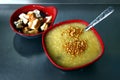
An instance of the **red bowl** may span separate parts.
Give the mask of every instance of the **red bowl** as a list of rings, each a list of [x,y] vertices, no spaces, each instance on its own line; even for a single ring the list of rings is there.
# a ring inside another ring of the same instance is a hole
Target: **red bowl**
[[[56,66],[58,68],[64,70],[73,70],[82,68],[87,66],[95,62],[99,59],[100,59],[103,54],[104,50],[104,45],[102,40],[100,36],[94,28],[91,28],[91,29],[95,35],[98,39],[99,42],[102,49],[101,48],[101,53],[93,60],[92,61],[81,66],[74,67],[70,68],[63,67],[57,64],[50,56],[48,51],[47,50],[45,41],[45,37],[48,32],[53,29],[57,27],[58,26],[65,24],[72,23],[76,22],[81,23],[87,26],[88,24],[89,23],[83,20],[66,20],[68,21],[61,22],[57,24],[56,24],[52,27],[51,27],[47,30],[46,30],[42,36],[42,42],[43,48],[45,52],[45,53],[52,64]],[[52,45],[51,44],[51,46],[52,46]]]
[[[28,11],[32,11],[36,9],[40,10],[41,11],[47,15],[50,16],[52,16],[52,19],[50,24],[49,27],[53,25],[55,19],[57,14],[57,11],[56,7],[52,6],[45,6],[37,4],[31,4],[29,5],[28,5],[21,7],[18,9],[11,15],[10,20],[10,25],[13,31],[18,34],[25,37],[31,38],[36,37],[43,33],[43,31],[36,34],[26,34],[22,33],[17,30],[16,29],[14,23],[15,20],[16,22],[19,18],[17,17],[22,13],[27,13]]]

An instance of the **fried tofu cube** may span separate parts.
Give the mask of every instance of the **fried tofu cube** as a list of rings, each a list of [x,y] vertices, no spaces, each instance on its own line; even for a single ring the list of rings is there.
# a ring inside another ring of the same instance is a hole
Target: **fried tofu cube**
[[[44,17],[46,18],[46,23],[50,23],[52,19],[52,16],[48,16]]]
[[[41,17],[40,12],[40,11],[36,9],[32,12],[34,12],[36,17],[38,18]]]
[[[22,25],[23,23],[21,19],[19,19],[19,20],[14,22],[14,23],[16,26],[16,28],[23,28],[25,26]]]
[[[22,23],[27,24],[29,16],[28,17],[25,13],[21,13],[19,16],[19,18],[24,22]]]
[[[42,31],[44,31],[48,29],[48,25],[49,24],[45,23],[40,27]]]
[[[39,28],[41,23],[39,19],[36,19],[32,21],[29,21],[28,26],[30,29],[38,29]]]

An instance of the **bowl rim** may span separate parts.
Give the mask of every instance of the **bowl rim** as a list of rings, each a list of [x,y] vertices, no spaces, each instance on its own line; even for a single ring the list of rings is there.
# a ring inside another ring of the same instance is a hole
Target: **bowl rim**
[[[93,60],[81,66],[74,67],[70,68],[66,67],[63,67],[57,64],[50,56],[46,48],[45,41],[45,39],[44,39],[47,33],[48,32],[53,29],[59,26],[60,25],[67,24],[68,23],[72,23],[76,22],[81,23],[87,26],[89,23],[84,20],[76,19],[71,19],[73,20],[68,20],[60,22],[56,24],[52,27],[51,27],[47,30],[46,30],[42,36],[42,45],[45,52],[45,53],[52,64],[58,68],[64,70],[74,70],[83,68],[95,62],[101,58],[104,53],[104,44],[101,37],[100,36],[94,27],[90,29],[93,31],[97,38],[100,43],[101,49],[101,51],[99,55]]]
[[[54,6],[47,6],[39,4],[27,4],[29,5],[25,5],[18,8],[14,11],[13,12],[11,16],[10,17],[10,21],[9,21],[11,29],[16,33],[22,36],[31,37],[37,36],[43,33],[45,31],[40,32],[36,34],[25,34],[20,32],[15,29],[14,25],[12,19],[13,21],[12,17],[13,18],[17,12],[23,9],[30,7],[35,7],[35,6],[40,8],[43,9],[41,8],[47,9],[45,8],[49,9],[53,9],[54,10],[53,14],[54,12],[54,15],[52,15],[53,19],[52,22],[49,27],[53,26],[55,20],[58,12],[57,8]],[[27,10],[26,9],[26,11],[27,11]],[[21,13],[22,13],[22,12],[21,11]],[[47,12],[46,11],[46,13],[47,13]]]

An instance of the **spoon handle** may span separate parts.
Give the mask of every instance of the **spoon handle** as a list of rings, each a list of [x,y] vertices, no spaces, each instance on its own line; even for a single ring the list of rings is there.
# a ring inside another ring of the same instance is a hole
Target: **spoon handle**
[[[110,6],[111,7],[109,7],[106,9],[97,17],[85,28],[85,31],[87,31],[98,23],[104,19],[108,16],[113,12],[114,12],[114,8]]]

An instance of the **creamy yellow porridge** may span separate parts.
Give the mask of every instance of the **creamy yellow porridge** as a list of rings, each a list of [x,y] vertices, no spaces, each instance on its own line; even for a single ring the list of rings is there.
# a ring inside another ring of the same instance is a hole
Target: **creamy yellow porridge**
[[[74,22],[75,23],[64,24],[57,27],[48,32],[45,37],[45,44],[48,52],[51,58],[59,65],[64,67],[68,67],[70,68],[83,65],[90,62],[98,57],[101,52],[101,46],[96,36],[91,30],[86,32],[84,32],[84,28],[86,27],[85,25],[80,23]]]

